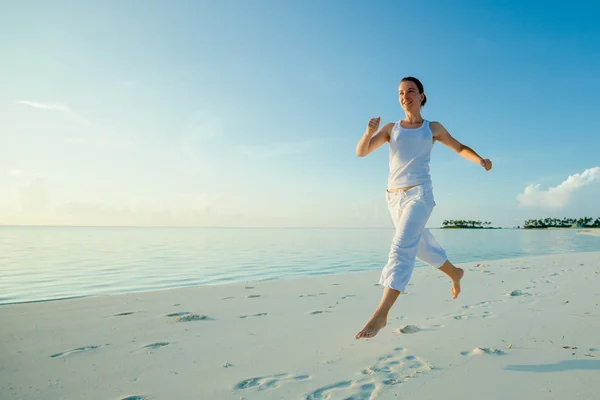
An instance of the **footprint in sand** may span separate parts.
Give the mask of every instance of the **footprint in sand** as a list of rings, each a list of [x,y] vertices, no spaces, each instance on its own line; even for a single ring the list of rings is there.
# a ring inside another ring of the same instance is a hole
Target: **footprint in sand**
[[[483,301],[477,304],[476,306],[481,307],[489,307],[494,303],[501,302],[501,300],[495,300],[493,301]]]
[[[122,313],[116,314],[113,316],[125,316],[134,314],[136,312],[124,312]]]
[[[472,313],[464,313],[456,315],[451,316],[452,319],[459,320],[469,319],[474,317],[487,318],[492,316],[493,314],[489,311],[482,311],[480,315],[476,315]]]
[[[377,362],[361,371],[362,379],[348,380],[337,382],[320,388],[307,394],[305,398],[308,400],[327,399],[336,399],[340,398],[358,400],[371,400],[376,393],[389,387],[400,384],[421,374],[429,372],[434,369],[428,363],[416,356],[407,354],[405,348],[398,347],[393,350],[398,354],[389,354],[379,358]]]
[[[182,316],[181,316],[176,319],[177,322],[185,322],[198,321],[207,319],[207,316],[206,316],[202,314],[190,314]]]
[[[168,345],[171,343],[169,342],[158,342],[154,343],[144,346],[142,349],[154,350]]]
[[[481,308],[488,308],[494,303],[499,301],[483,301],[473,305],[467,305],[461,306],[462,309],[472,311],[470,312],[461,312],[457,314],[452,314],[444,316],[444,318],[449,318],[457,320],[462,320],[469,319],[474,317],[487,318],[494,315],[489,311],[481,311],[476,309]]]
[[[50,356],[50,358],[60,358],[68,356],[72,354],[74,354],[88,351],[96,349],[104,346],[108,346],[108,344],[104,345],[97,345],[85,346],[67,351],[65,352],[55,354]]]
[[[377,387],[372,383],[360,383],[360,381],[343,381],[322,387],[306,395],[305,400],[316,400],[340,398],[356,400],[370,400]],[[348,398],[346,394],[352,394]],[[342,393],[346,393],[341,398]]]
[[[253,389],[258,391],[262,391],[271,389],[276,388],[287,382],[292,381],[302,381],[310,379],[309,375],[293,376],[288,374],[282,373],[283,374],[270,375],[272,376],[255,377],[246,379],[235,384],[233,388],[235,390],[246,390]]]
[[[176,317],[176,321],[179,322],[183,322],[198,321],[207,319],[207,316],[202,314],[195,314],[188,312],[179,312],[177,313],[173,313],[167,314],[164,316],[172,318]]]
[[[415,333],[420,331],[420,328],[414,325],[406,325],[406,326],[395,331],[405,334],[410,334]]]
[[[256,313],[258,314],[250,315],[245,315],[238,317],[242,319],[243,319],[251,317],[259,317],[268,315],[268,313]]]
[[[191,313],[189,312],[178,312],[176,313],[171,313],[164,315],[167,317],[171,317],[169,318],[176,317],[186,315]]]
[[[387,385],[394,385],[402,382],[408,379],[413,378],[418,374],[430,371],[434,368],[419,357],[414,355],[406,354],[406,349],[401,348],[397,348],[400,354],[391,354],[381,357],[377,363],[374,366],[370,367],[375,373],[382,371],[387,375],[380,377],[381,383]]]
[[[531,296],[531,294],[517,289],[518,290],[514,290],[504,295],[510,297]]]
[[[495,273],[491,271],[483,269],[484,268],[487,266],[483,264],[478,264],[474,266],[476,267],[474,268],[469,268],[470,271],[477,271],[490,275],[495,275]],[[441,278],[443,278],[442,276]]]
[[[462,356],[475,355],[485,355],[483,354],[492,355],[503,355],[507,354],[503,351],[499,349],[489,348],[482,348],[476,347],[476,348],[471,351],[472,352],[464,351],[460,353]]]
[[[456,320],[463,320],[471,318],[472,314],[468,313],[462,313],[458,314],[455,314],[447,315],[443,318],[448,318]]]

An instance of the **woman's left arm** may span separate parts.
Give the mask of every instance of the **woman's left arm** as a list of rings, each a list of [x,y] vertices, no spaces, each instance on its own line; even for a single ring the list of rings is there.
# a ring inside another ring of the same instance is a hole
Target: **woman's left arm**
[[[451,149],[464,158],[480,165],[488,172],[492,167],[492,162],[488,159],[484,159],[480,156],[471,148],[461,143],[453,137],[450,134],[439,122],[431,122],[430,126],[433,134],[433,139],[438,141],[447,147]]]

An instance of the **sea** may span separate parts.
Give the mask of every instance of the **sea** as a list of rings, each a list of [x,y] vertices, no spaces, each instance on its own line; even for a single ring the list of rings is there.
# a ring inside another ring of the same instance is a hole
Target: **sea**
[[[15,303],[34,302],[185,287],[297,278],[302,277],[380,270],[386,262],[393,233],[392,229],[361,228],[351,229],[316,228],[196,228],[174,227],[61,227],[1,226],[0,231],[0,305]],[[525,230],[521,229],[431,229],[437,240],[446,250],[452,263],[476,262],[562,253],[600,251],[600,237],[578,234],[576,229]],[[427,266],[417,260],[417,268]]]

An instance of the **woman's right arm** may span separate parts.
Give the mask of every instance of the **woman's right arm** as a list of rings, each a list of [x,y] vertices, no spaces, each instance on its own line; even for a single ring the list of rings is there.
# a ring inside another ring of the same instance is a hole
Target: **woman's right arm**
[[[379,125],[380,117],[376,118],[372,118],[369,122],[367,127],[363,135],[358,142],[356,149],[356,154],[358,157],[362,157],[366,156],[379,147],[390,140],[390,134],[394,124],[392,123],[388,123],[381,128],[377,134],[373,135],[376,132]]]

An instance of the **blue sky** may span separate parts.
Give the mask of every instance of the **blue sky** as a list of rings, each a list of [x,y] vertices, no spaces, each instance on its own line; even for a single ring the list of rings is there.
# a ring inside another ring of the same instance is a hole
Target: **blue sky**
[[[397,84],[404,75],[420,77],[429,99],[422,116],[442,123],[455,137],[495,163],[490,173],[436,143],[430,164],[437,206],[427,226],[439,227],[443,219],[474,219],[492,221],[494,226],[515,226],[532,217],[600,216],[600,115],[598,111],[600,87],[600,7],[589,2],[455,1],[451,2],[261,1],[250,2],[164,1],[47,2],[13,1],[0,5],[0,74],[0,224],[391,227],[384,194],[388,170],[387,145],[365,158],[356,158],[355,147],[370,117],[381,116],[383,123],[404,117],[397,99]]]

